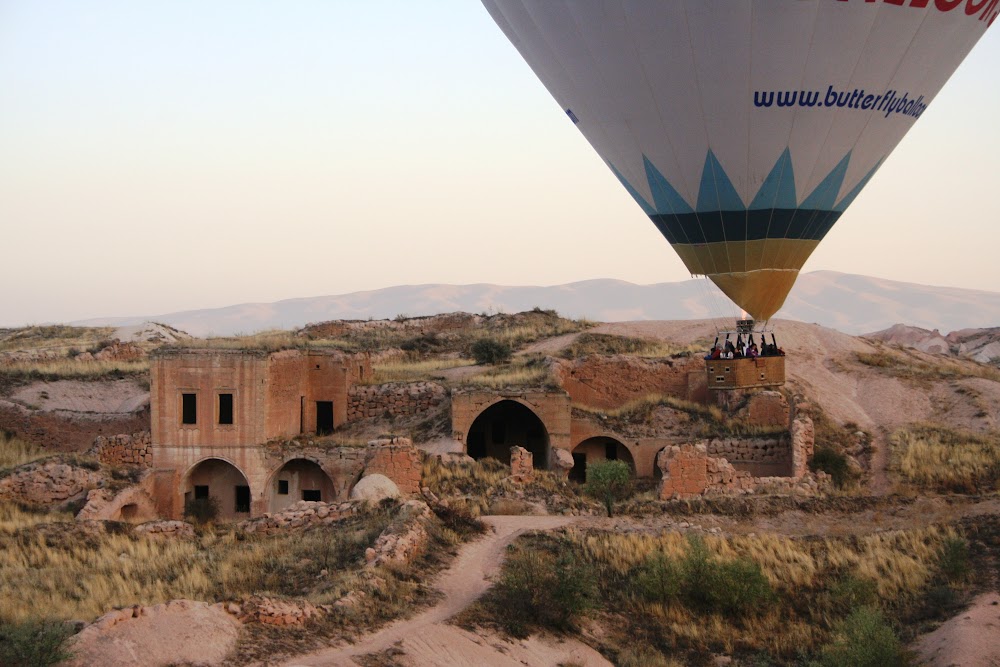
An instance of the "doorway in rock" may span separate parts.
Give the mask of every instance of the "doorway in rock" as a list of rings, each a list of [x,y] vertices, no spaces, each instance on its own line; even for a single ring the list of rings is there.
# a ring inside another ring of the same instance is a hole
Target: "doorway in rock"
[[[475,419],[466,437],[467,453],[474,459],[493,457],[509,465],[510,459],[510,448],[514,446],[522,446],[533,454],[533,467],[543,469],[547,466],[549,443],[548,433],[541,419],[530,409],[517,401],[503,400],[488,407]]]
[[[610,437],[600,436],[584,440],[573,449],[574,466],[571,472],[571,479],[578,466],[582,457],[583,475],[585,482],[585,469],[587,465],[591,465],[597,462],[607,460],[618,460],[623,461],[629,465],[632,475],[635,476],[636,472],[634,460],[628,448],[622,442]]]
[[[336,499],[335,485],[331,477],[316,462],[305,459],[292,459],[287,462],[274,474],[268,487],[268,512],[278,512],[301,500],[330,502]]]
[[[246,477],[236,466],[222,459],[211,458],[202,461],[196,465],[187,473],[182,487],[185,503],[192,500],[212,499],[218,505],[218,519],[229,520],[244,518],[251,512],[251,500],[250,487]]]
[[[316,406],[317,422],[316,431],[317,435],[327,435],[333,433],[334,427],[334,422],[333,401],[317,401]]]

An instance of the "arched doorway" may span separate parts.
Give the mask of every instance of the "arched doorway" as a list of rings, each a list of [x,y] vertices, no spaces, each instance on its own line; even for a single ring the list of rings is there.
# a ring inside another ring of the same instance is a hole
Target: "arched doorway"
[[[218,519],[225,520],[248,518],[251,510],[251,496],[249,484],[245,476],[237,467],[224,459],[205,459],[193,467],[186,476],[183,488],[185,506],[192,501],[214,499],[218,507]]]
[[[284,464],[272,477],[268,488],[269,502],[269,512],[278,512],[301,500],[329,502],[334,501],[336,494],[335,487],[332,479],[316,462],[305,459],[292,459]]]
[[[616,439],[605,436],[599,436],[584,440],[573,449],[572,453],[574,464],[569,476],[571,480],[582,483],[586,481],[586,466],[599,461],[610,460],[618,460],[625,461],[629,466],[633,476],[636,474],[635,463],[631,453],[625,445]]]
[[[504,400],[490,406],[477,417],[470,428],[466,440],[466,448],[468,455],[477,460],[488,457],[492,457],[509,464],[510,460],[510,448],[514,446],[522,446],[533,454],[533,464],[535,468],[544,469],[547,465],[549,441],[547,431],[542,421],[531,409],[513,400]]]

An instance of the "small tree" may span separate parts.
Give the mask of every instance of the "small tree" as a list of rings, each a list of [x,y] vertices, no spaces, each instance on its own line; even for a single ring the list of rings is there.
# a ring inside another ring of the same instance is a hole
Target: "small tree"
[[[632,482],[631,469],[625,461],[611,460],[605,460],[587,466],[586,473],[586,492],[604,503],[609,517],[613,515],[613,506],[615,502],[626,498],[632,493]]]
[[[481,338],[471,345],[471,353],[473,357],[478,364],[488,364],[492,365],[509,362],[512,357],[513,351],[510,345],[506,343],[493,338]]]

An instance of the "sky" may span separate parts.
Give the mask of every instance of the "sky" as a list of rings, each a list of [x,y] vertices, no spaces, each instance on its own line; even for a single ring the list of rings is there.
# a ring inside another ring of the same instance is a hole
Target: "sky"
[[[295,2],[227,1],[0,0],[0,326],[177,311],[428,283],[550,285],[594,278],[614,278],[645,284],[690,278],[679,259],[536,78],[478,1],[470,0],[299,0]],[[1000,84],[1000,27],[992,27],[804,267],[936,285],[1000,291],[1000,181]]]

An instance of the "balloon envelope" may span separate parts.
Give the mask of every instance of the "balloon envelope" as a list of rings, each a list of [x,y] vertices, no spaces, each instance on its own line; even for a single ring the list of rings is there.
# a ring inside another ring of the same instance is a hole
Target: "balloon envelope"
[[[692,274],[706,274],[736,303],[757,319],[768,319],[780,308],[805,261],[895,147],[1000,12],[1000,0],[482,0],[487,10],[565,111],[674,248]]]

